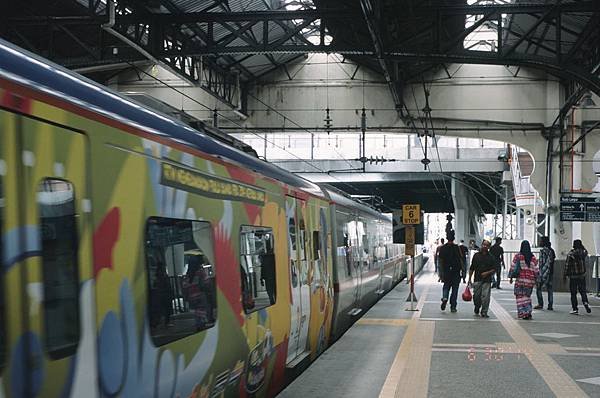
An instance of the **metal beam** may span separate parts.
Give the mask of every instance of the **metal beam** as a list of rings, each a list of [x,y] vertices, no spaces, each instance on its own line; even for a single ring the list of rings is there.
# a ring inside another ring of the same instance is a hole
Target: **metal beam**
[[[344,8],[338,9],[321,9],[286,11],[279,11],[273,10],[265,11],[225,12],[204,12],[182,13],[178,14],[170,13],[152,14],[154,23],[169,24],[180,24],[215,22],[259,22],[267,20],[272,21],[286,21],[310,19],[343,19],[359,17],[360,13]],[[436,12],[441,16],[487,14],[526,14],[545,13],[556,8],[556,4],[505,4],[498,5],[441,6],[437,5],[416,7],[413,13],[417,15],[429,15]],[[93,18],[82,16],[32,16],[28,17],[15,17],[7,19],[10,24],[29,25],[44,25],[51,21],[58,22],[62,24],[97,24],[102,18],[97,17]],[[557,7],[558,12],[570,13],[594,12],[600,10],[600,3],[593,0],[583,0],[575,3],[565,3]],[[119,23],[136,24],[148,22],[147,15],[128,14],[130,15],[118,15]],[[389,9],[398,9],[393,6]]]
[[[535,32],[540,25],[553,13],[557,12],[559,5],[557,4],[547,10],[522,36],[509,48],[503,51],[503,56],[507,56],[514,52],[518,46],[534,32]]]

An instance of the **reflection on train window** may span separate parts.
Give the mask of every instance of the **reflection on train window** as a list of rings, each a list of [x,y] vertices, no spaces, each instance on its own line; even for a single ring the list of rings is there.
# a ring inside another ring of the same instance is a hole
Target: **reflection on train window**
[[[214,326],[216,322],[217,313],[216,288],[213,245],[210,222],[206,222],[152,217],[147,220],[146,230],[145,249],[148,280],[148,308],[151,336],[155,345],[160,346]]]
[[[275,304],[276,298],[276,281],[274,247],[274,241],[272,229],[267,227],[247,226],[242,226],[240,234],[241,239],[240,244],[240,265],[242,296],[242,301],[245,312],[250,313]]]
[[[77,220],[77,215],[75,211],[75,192],[72,184],[64,180],[47,178],[38,185],[37,200],[39,206],[42,253],[42,266],[44,299],[43,300],[46,349],[52,359],[58,359],[71,355],[75,352],[80,336],[79,307],[78,243]]]
[[[5,320],[4,275],[3,269],[6,269],[4,265],[4,259],[3,236],[4,220],[5,202],[3,192],[3,182],[1,174],[0,177],[0,370],[4,367],[6,355],[6,337]]]

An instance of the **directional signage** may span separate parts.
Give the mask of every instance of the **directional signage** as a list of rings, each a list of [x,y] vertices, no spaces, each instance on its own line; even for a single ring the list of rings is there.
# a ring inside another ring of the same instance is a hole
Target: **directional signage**
[[[403,221],[402,219],[403,224],[408,225],[420,224],[421,220],[420,219],[421,217],[420,206],[421,205],[417,204],[402,205],[403,215]]]
[[[582,197],[562,196],[560,203],[560,220],[563,221],[599,222],[600,222],[600,197]]]

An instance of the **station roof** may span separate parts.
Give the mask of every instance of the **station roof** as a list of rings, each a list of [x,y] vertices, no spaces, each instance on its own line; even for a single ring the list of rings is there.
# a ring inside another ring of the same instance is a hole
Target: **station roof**
[[[154,53],[142,43],[151,43],[153,30],[141,27],[138,32],[131,32],[137,39],[123,40],[107,33],[108,13],[106,0],[62,0],[58,1],[32,0],[25,3],[15,2],[8,4],[1,19],[5,20],[4,27],[0,27],[0,36],[24,48],[102,82],[123,71],[148,60],[166,61]],[[151,19],[155,16],[178,16],[210,13],[225,14],[286,10],[288,6],[297,9],[303,6],[300,1],[278,0],[118,0],[116,8],[117,16],[138,16],[143,19]],[[202,46],[226,43],[231,46],[252,45],[263,42],[265,32],[272,42],[283,38],[292,43],[300,43],[306,40],[303,32],[293,32],[294,25],[292,21],[277,21],[269,24],[266,33],[261,25],[247,26],[242,23],[235,23],[209,26],[204,23],[188,23],[179,25],[168,32],[164,39],[180,44],[186,42]],[[214,68],[220,78],[240,79],[242,83],[251,82],[291,61],[302,57],[298,54],[280,54],[264,52],[255,54],[206,55],[202,61],[204,66]],[[167,59],[167,63],[177,64],[177,60]]]
[[[226,82],[238,78],[243,82],[250,82],[311,52],[338,52],[381,73],[388,82],[398,109],[402,108],[402,86],[413,81],[420,81],[424,73],[434,68],[442,68],[448,63],[485,63],[537,67],[600,93],[600,1],[586,0],[283,0],[119,0],[113,3],[102,0],[32,0],[25,3],[11,2],[4,9],[0,34],[5,39],[57,62],[103,80],[117,69],[149,58],[169,65],[192,81],[198,78],[194,71],[200,68],[215,69],[215,79]],[[481,29],[498,31],[497,38],[474,38]],[[115,4],[115,18],[111,21],[107,4]]]

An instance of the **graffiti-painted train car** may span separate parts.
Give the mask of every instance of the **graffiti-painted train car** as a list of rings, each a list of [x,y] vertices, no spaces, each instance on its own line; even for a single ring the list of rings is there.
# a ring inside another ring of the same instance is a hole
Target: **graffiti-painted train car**
[[[159,397],[272,396],[281,390],[295,370],[314,359],[380,296],[403,277],[406,264],[399,245],[391,243],[391,220],[331,188],[321,187],[215,141],[184,124],[146,108],[77,75],[0,41],[0,288],[0,397]]]

